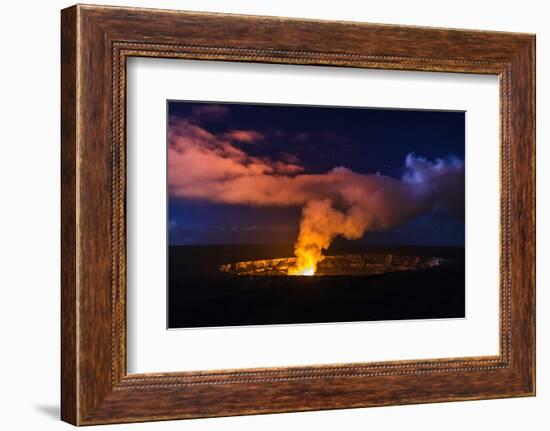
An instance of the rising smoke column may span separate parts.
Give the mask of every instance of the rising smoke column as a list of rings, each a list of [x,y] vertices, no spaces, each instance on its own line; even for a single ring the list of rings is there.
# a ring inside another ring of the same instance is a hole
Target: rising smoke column
[[[296,263],[289,271],[289,275],[313,275],[323,258],[323,251],[327,250],[334,238],[340,236],[350,240],[361,238],[367,231],[388,229],[397,226],[432,210],[444,211],[464,218],[464,178],[464,163],[457,158],[439,159],[432,163],[423,158],[410,153],[405,160],[406,172],[400,181],[377,175],[363,175],[354,173],[344,168],[338,168],[332,171],[332,175],[340,176],[339,187],[339,195],[336,199],[310,200],[303,207],[298,238],[295,244]]]
[[[368,217],[357,207],[352,207],[346,214],[333,208],[331,199],[308,201],[302,211],[302,217],[299,234],[295,247],[296,262],[294,266],[289,269],[289,275],[312,275],[316,272],[317,266],[323,259],[323,250],[327,250],[335,237],[340,235],[350,240],[361,238],[368,226]]]
[[[397,178],[376,174],[363,174],[354,172],[344,167],[337,167],[323,174],[304,174],[304,169],[296,158],[291,156],[277,160],[267,157],[250,156],[246,149],[247,145],[259,145],[267,138],[260,132],[248,130],[237,130],[216,134],[210,132],[201,126],[199,114],[183,119],[170,119],[168,159],[169,191],[171,196],[221,203],[260,206],[302,206],[300,230],[295,246],[296,264],[288,273],[313,275],[325,252],[337,235],[351,240],[361,238],[366,232],[391,228],[431,211],[440,211],[464,218],[464,162],[453,156],[431,162],[410,152],[405,159],[403,177]],[[223,115],[223,111],[218,109],[210,114]]]

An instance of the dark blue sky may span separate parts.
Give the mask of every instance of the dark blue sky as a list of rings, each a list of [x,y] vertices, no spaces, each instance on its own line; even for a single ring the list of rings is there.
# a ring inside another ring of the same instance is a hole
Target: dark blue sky
[[[252,130],[260,133],[265,137],[259,145],[245,145],[241,147],[248,155],[280,160],[296,156],[305,173],[324,173],[338,166],[344,166],[358,173],[369,174],[378,173],[400,179],[403,175],[405,158],[411,152],[430,160],[452,156],[464,159],[465,135],[465,116],[463,112],[375,109],[369,108],[318,107],[289,105],[237,104],[215,104],[224,106],[225,115],[201,118],[200,127],[214,134],[222,134],[234,130]],[[170,196],[168,210],[170,244],[293,243],[298,232],[301,208],[261,207],[212,203]],[[360,241],[376,244],[409,245],[464,245],[464,221],[442,214],[429,213],[398,227],[382,232],[367,232]],[[192,117],[192,110],[201,104],[193,102],[168,101],[168,117],[183,120]]]

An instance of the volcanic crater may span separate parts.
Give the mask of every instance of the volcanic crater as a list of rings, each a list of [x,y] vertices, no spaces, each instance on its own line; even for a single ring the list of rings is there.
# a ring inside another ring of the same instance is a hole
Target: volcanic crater
[[[434,257],[425,257],[390,254],[377,254],[363,253],[361,254],[349,254],[326,256],[319,262],[316,270],[314,276],[357,275],[373,275],[404,271],[411,271],[439,266],[444,263],[445,259]],[[289,271],[296,263],[296,257],[282,258],[245,261],[219,265],[219,270],[225,273],[244,276],[289,276]]]

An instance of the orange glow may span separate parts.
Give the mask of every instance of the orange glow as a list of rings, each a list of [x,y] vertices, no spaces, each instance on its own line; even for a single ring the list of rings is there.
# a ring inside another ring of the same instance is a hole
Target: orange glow
[[[288,275],[307,276],[312,276],[315,274],[315,270],[313,267],[301,269],[294,267],[295,268],[290,268],[288,272]]]
[[[302,239],[302,241],[298,241],[295,246],[295,250],[296,260],[295,264],[288,269],[288,275],[309,276],[313,276],[316,272],[317,266],[324,258],[319,248],[306,245],[308,243]]]

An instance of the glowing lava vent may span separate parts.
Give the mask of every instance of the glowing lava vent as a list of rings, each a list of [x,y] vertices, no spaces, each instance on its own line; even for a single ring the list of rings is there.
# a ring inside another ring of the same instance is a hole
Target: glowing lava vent
[[[443,263],[443,259],[432,257],[421,257],[386,254],[347,254],[349,255],[326,256],[318,264],[316,270],[312,268],[307,268],[297,272],[293,271],[296,265],[296,257],[238,262],[221,265],[219,269],[223,272],[239,275],[254,276],[301,276],[350,275],[371,275],[402,271],[410,271],[438,266]]]

